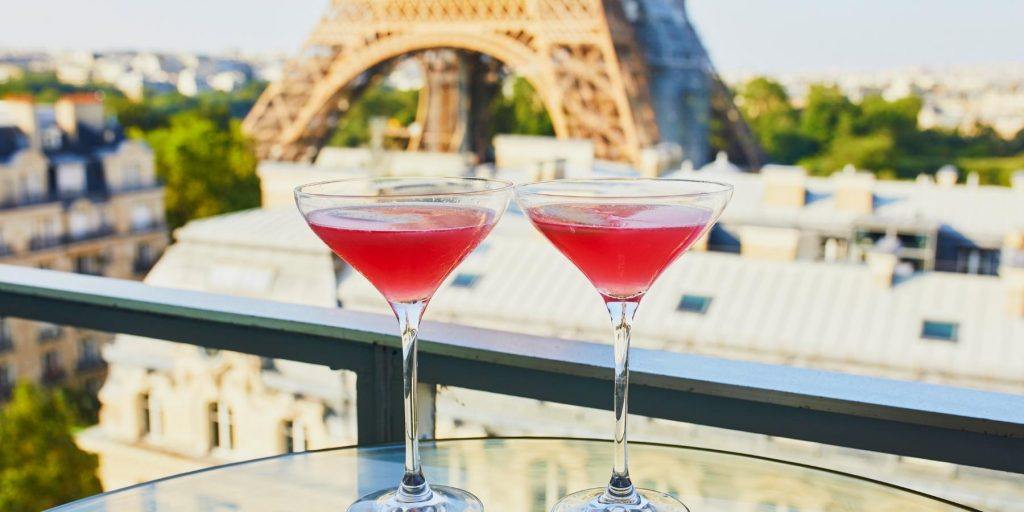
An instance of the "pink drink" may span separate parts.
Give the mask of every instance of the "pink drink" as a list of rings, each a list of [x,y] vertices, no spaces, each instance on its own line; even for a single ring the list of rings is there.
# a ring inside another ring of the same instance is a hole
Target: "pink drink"
[[[529,208],[527,214],[539,230],[567,257],[579,268],[607,300],[619,300],[641,296],[666,267],[694,243],[711,219],[711,211],[691,206],[660,204],[647,205],[631,204],[588,204],[566,203]]]
[[[490,231],[496,221],[491,210],[469,206],[381,204],[377,205],[330,208],[310,212],[306,217],[313,231],[340,257],[363,275],[391,302],[409,302],[429,299],[447,276],[479,243]]]

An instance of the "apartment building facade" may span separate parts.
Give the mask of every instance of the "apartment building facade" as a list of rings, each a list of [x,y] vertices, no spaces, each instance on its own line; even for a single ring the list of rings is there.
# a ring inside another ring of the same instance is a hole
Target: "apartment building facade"
[[[146,273],[169,243],[163,212],[164,191],[156,178],[152,151],[144,142],[126,139],[114,120],[108,119],[100,96],[93,94],[66,95],[52,105],[36,104],[30,97],[9,97],[0,102],[0,263],[128,279],[138,278]],[[5,400],[16,381],[24,380],[98,390],[107,371],[101,355],[101,347],[110,341],[111,334],[14,318],[1,318],[0,323],[0,401]]]

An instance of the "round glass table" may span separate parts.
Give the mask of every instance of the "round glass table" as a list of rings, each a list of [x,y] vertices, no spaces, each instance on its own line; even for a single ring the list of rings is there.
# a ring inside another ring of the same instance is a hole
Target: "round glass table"
[[[61,512],[258,511],[342,511],[361,494],[395,485],[402,472],[403,447],[399,445],[331,449],[276,456],[188,473],[94,496],[53,509]],[[796,464],[726,452],[631,442],[631,466],[635,484],[676,495],[694,512],[859,512],[963,511],[973,509],[880,482]],[[430,481],[457,486],[477,494],[489,512],[546,512],[559,498],[572,491],[605,484],[610,463],[610,442],[593,440],[538,438],[490,438],[422,442],[423,465]]]

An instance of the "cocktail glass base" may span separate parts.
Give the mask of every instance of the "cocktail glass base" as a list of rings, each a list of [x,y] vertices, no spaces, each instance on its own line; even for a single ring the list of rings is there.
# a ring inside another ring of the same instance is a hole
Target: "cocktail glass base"
[[[366,495],[348,507],[347,512],[483,512],[484,508],[482,502],[475,496],[467,491],[451,487],[430,485],[432,496],[427,500],[412,502],[401,501],[397,499],[397,489],[386,489]]]
[[[551,512],[689,512],[688,508],[677,499],[669,495],[656,491],[644,489],[636,489],[640,500],[636,503],[624,503],[610,502],[606,503],[600,499],[605,494],[605,487],[579,491],[564,497],[553,506]]]

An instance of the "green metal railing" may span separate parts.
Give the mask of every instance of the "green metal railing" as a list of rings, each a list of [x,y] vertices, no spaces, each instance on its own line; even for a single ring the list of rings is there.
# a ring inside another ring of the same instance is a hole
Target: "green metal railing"
[[[646,416],[1000,470],[1024,473],[1024,396],[650,350],[636,349],[631,356],[631,411]],[[161,339],[267,357],[327,365],[356,372],[358,438],[361,444],[402,440],[401,351],[392,318],[381,315],[155,287],[135,282],[0,265],[0,316],[12,316]],[[548,338],[455,325],[426,323],[420,343],[420,377],[426,389],[447,385],[587,407],[609,409],[613,359],[610,345]],[[426,399],[420,417],[433,418],[433,400]]]

